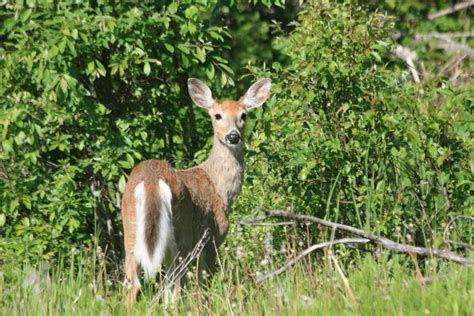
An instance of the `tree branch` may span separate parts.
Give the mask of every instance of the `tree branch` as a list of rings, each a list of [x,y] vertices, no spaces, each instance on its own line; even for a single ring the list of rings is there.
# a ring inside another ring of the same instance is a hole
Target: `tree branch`
[[[471,1],[467,1],[459,3],[458,3],[453,6],[428,15],[428,19],[431,20],[436,19],[436,18],[451,14],[474,5],[474,0],[469,0]]]
[[[454,38],[461,38],[474,37],[474,32],[430,32],[426,33],[415,33],[414,37],[415,41],[428,41],[433,39],[444,40],[451,40]]]
[[[339,240],[329,241],[313,245],[303,251],[297,256],[293,258],[280,268],[270,273],[260,276],[258,276],[256,282],[261,283],[265,281],[281,274],[287,270],[295,264],[304,257],[314,251],[320,249],[337,244],[341,244],[360,243],[364,244],[370,242],[370,240],[365,238],[344,238]]]
[[[446,51],[451,51],[456,53],[458,52],[462,52],[468,56],[470,58],[474,58],[474,49],[470,46],[466,44],[453,41],[448,41],[437,44],[437,47]]]
[[[397,45],[393,52],[397,57],[405,61],[412,75],[414,83],[419,83],[420,81],[419,75],[414,63],[417,57],[416,53],[407,48],[400,45]]]
[[[371,243],[376,244],[393,251],[401,253],[414,253],[421,256],[430,257],[432,256],[456,262],[462,264],[474,264],[474,261],[461,256],[447,250],[432,249],[421,247],[402,244],[396,242],[384,237],[376,235],[366,231],[347,225],[335,223],[312,216],[299,214],[294,214],[289,212],[278,210],[273,211],[265,211],[267,217],[281,218],[314,223],[351,233],[360,237],[370,240]],[[260,222],[263,217],[259,217]]]

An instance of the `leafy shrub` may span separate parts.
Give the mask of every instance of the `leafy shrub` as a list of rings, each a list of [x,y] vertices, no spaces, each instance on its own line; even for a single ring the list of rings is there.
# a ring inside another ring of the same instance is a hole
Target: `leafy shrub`
[[[219,87],[232,85],[232,71],[223,57],[230,35],[221,15],[214,20],[212,12],[219,9],[217,1],[148,1],[142,4],[98,4],[92,1],[73,4],[56,2],[52,3],[8,4],[0,6],[0,110],[0,125],[2,140],[0,157],[1,197],[0,232],[2,236],[2,255],[33,258],[48,257],[91,241],[93,236],[99,236],[111,247],[121,244],[119,214],[120,192],[124,187],[129,170],[141,159],[164,158],[174,161],[177,166],[185,165],[208,138],[211,130],[205,113],[195,113],[186,91],[186,81],[189,76],[205,77]]]
[[[262,110],[258,110],[249,121],[246,183],[235,207],[237,215],[250,214],[265,208],[280,207],[322,216],[387,234],[411,235],[439,246],[441,229],[449,218],[457,214],[472,212],[472,158],[471,121],[472,87],[457,88],[435,77],[416,86],[405,79],[406,66],[391,56],[393,20],[387,16],[362,9],[355,4],[318,2],[306,4],[291,34],[275,38],[270,37],[272,13],[285,22],[292,18],[297,9],[267,9],[272,3],[281,6],[283,1],[264,1],[254,12],[246,2],[187,1],[148,1],[140,4],[52,3],[4,4],[0,8],[0,132],[2,139],[0,155],[0,254],[5,257],[28,258],[49,258],[73,248],[99,241],[118,251],[121,244],[119,213],[120,192],[132,167],[141,159],[164,158],[181,167],[203,160],[208,154],[210,127],[206,113],[194,111],[185,91],[185,81],[190,76],[207,77],[220,97],[221,88],[233,85],[231,66],[235,68],[263,59],[272,59],[271,69],[248,66],[255,76],[273,76],[275,94]],[[461,230],[458,239],[468,241],[469,230]],[[454,30],[459,23],[445,23],[442,29]],[[412,9],[405,9],[403,19],[413,19]],[[237,237],[228,244],[244,242]]]
[[[388,235],[411,236],[418,243],[435,244],[438,248],[442,239],[441,233],[450,216],[472,211],[473,200],[469,193],[472,186],[472,142],[469,132],[473,117],[469,110],[473,100],[472,88],[458,89],[436,79],[416,85],[402,76],[405,66],[391,56],[393,25],[393,19],[380,13],[370,13],[348,2],[336,5],[323,1],[316,1],[301,12],[293,33],[276,41],[276,46],[287,54],[291,63],[287,67],[274,62],[268,74],[273,77],[275,83],[275,95],[256,119],[256,129],[250,139],[245,190],[239,201],[239,208],[255,211],[271,208],[288,208],[350,224]],[[465,230],[459,238],[469,239],[469,230]],[[263,70],[251,68],[259,76]]]

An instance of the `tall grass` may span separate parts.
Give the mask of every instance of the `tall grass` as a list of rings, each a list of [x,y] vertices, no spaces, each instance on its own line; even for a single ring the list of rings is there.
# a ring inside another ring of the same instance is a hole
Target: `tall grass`
[[[136,315],[152,314],[266,315],[417,315],[470,315],[474,309],[472,301],[473,293],[473,268],[429,260],[420,264],[425,277],[432,277],[430,284],[422,285],[413,269],[413,261],[403,256],[389,256],[379,253],[375,255],[362,255],[344,256],[346,250],[342,248],[335,251],[335,256],[343,268],[343,274],[338,273],[326,256],[314,256],[309,260],[303,260],[284,274],[259,285],[255,281],[256,270],[271,271],[281,264],[275,256],[266,261],[248,254],[236,253],[235,249],[224,248],[219,262],[220,268],[207,289],[197,286],[192,274],[186,288],[174,305],[151,304],[160,282],[144,284],[138,303],[134,307],[132,313]],[[0,310],[2,315],[124,315],[128,313],[123,301],[125,291],[120,262],[110,260],[100,251],[89,252],[83,251],[52,264],[41,264],[34,268],[27,265],[18,266],[11,262],[2,266],[1,288],[2,301]],[[298,247],[290,246],[291,241],[285,251],[296,252]],[[342,282],[347,276],[348,286]],[[351,299],[349,292],[353,293],[355,300]]]

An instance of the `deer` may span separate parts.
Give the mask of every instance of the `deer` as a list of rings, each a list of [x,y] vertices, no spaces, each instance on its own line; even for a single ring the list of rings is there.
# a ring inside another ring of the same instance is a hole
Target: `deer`
[[[205,245],[197,261],[198,272],[201,279],[204,274],[212,276],[216,268],[217,250],[224,240],[229,228],[229,212],[231,207],[241,190],[244,170],[244,152],[243,135],[248,112],[262,105],[270,95],[271,79],[262,79],[254,83],[238,101],[230,100],[219,101],[214,98],[210,88],[203,82],[198,79],[190,78],[187,83],[189,95],[196,105],[207,110],[212,121],[214,135],[212,148],[208,159],[195,167],[180,170],[174,169],[169,162],[162,160],[144,160],[134,167],[126,183],[121,205],[124,236],[125,260],[124,264],[125,281],[128,286],[127,300],[129,307],[135,302],[141,287],[139,275],[143,269],[145,280],[153,279],[159,272],[169,270],[176,266],[179,258],[186,257],[201,239],[204,233],[208,232],[210,239]],[[177,283],[175,289],[183,283],[183,276]]]

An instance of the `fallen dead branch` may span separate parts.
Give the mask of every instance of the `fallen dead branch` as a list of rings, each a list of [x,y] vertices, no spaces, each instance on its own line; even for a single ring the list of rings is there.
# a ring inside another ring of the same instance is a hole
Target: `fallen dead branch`
[[[438,40],[439,42],[436,46],[436,48],[441,49],[447,52],[462,53],[470,58],[474,58],[474,48],[473,48],[467,44],[459,42],[454,40],[456,38],[463,38],[470,37],[474,36],[474,32],[460,32],[444,33],[432,32],[430,33],[416,33],[414,37],[415,42],[428,42],[434,39]],[[399,46],[397,46],[394,51],[394,52],[399,58],[404,59],[408,64],[408,62],[405,56],[409,57],[417,55],[413,53],[409,55],[409,50],[405,53],[406,48]]]
[[[466,1],[459,3],[458,3],[453,6],[428,15],[428,19],[431,20],[436,19],[436,18],[451,14],[474,5],[474,0],[469,0],[471,1]]]
[[[448,42],[438,43],[437,47],[446,51],[455,52],[453,53],[458,53],[460,52],[466,55],[470,58],[474,58],[474,49],[470,46],[466,44],[452,41],[446,41]]]
[[[278,210],[273,211],[266,211],[266,216],[259,216],[257,222],[269,218],[281,218],[287,220],[289,219],[304,222],[310,222],[351,233],[360,237],[370,240],[371,243],[378,245],[382,247],[396,252],[409,254],[412,253],[422,256],[429,257],[436,257],[463,264],[474,264],[474,261],[454,253],[447,250],[434,249],[398,243],[387,238],[373,234],[369,232],[347,225],[335,223],[313,216],[298,214],[294,214],[289,212]],[[255,222],[255,218],[250,220],[240,222],[243,224],[251,224]]]
[[[415,41],[429,41],[433,39],[444,40],[451,40],[454,38],[463,38],[474,37],[474,32],[430,32],[426,33],[415,33],[414,37]]]
[[[337,244],[356,244],[354,243],[362,244],[369,243],[371,240],[364,238],[345,238],[341,239],[335,240],[333,242],[329,241],[313,245],[308,248],[304,250],[298,255],[290,260],[284,265],[280,268],[270,273],[261,276],[257,276],[256,282],[261,283],[265,281],[281,274],[287,270],[303,258],[312,252],[316,250],[320,249]]]
[[[474,250],[474,246],[470,244],[462,242],[450,240],[444,240],[443,242],[447,244],[449,244],[460,247],[465,248],[465,249],[473,251]]]

